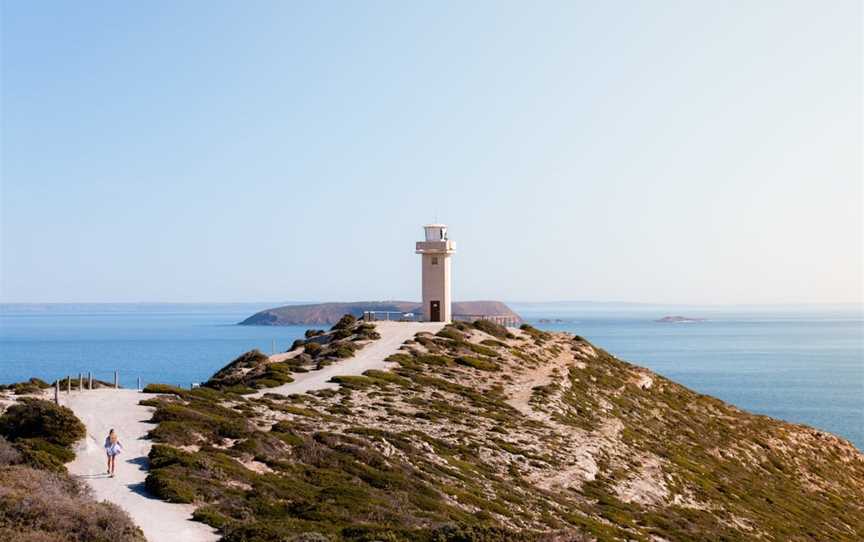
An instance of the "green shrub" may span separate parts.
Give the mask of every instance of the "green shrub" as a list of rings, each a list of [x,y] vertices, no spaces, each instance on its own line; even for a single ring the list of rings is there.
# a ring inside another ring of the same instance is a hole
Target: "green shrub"
[[[324,330],[316,329],[307,329],[304,334],[305,338],[307,339],[318,336],[322,335],[326,332]]]
[[[342,342],[344,343],[339,343],[327,349],[325,356],[334,357],[342,359],[353,357],[358,347],[354,343],[348,342]]]
[[[270,388],[278,386],[295,381],[291,375],[293,368],[290,364],[284,362],[268,363],[265,369],[263,375],[250,379],[249,384],[256,389]]]
[[[498,364],[490,360],[482,358],[478,358],[470,356],[461,356],[456,359],[456,363],[461,365],[470,367],[484,371],[498,371],[500,368]]]
[[[349,328],[345,328],[337,329],[332,332],[332,340],[340,341],[348,338],[353,336],[354,332],[352,328],[348,327]]]
[[[71,450],[48,442],[41,439],[23,439],[14,444],[20,452],[24,463],[34,468],[41,470],[62,473],[66,473],[65,463],[74,459],[75,455]]]
[[[356,327],[355,333],[362,336],[365,335],[376,335],[378,334],[376,330],[375,325],[370,323],[363,323]]]
[[[410,386],[410,381],[392,372],[371,369],[364,372],[363,375],[374,380],[395,384],[402,386]]]
[[[352,327],[357,323],[357,318],[350,314],[345,314],[330,330],[334,330],[347,329]]]
[[[254,349],[241,355],[214,374],[203,386],[219,389],[239,385],[244,385],[250,377],[260,373],[269,362],[269,356],[256,349]]]
[[[458,342],[462,342],[467,338],[465,334],[459,331],[454,327],[452,325],[448,325],[439,331],[436,335],[440,337],[447,338]]]
[[[452,359],[448,357],[439,355],[431,354],[423,354],[416,356],[416,361],[425,364],[435,366],[446,366],[452,364]]]
[[[194,502],[196,497],[195,488],[181,477],[176,476],[173,472],[165,470],[156,470],[150,472],[145,479],[145,487],[147,491],[161,499],[169,502],[178,503],[190,503]]]
[[[188,391],[176,386],[165,384],[152,383],[145,386],[142,393],[163,394],[175,395],[179,397],[187,397]]]
[[[530,324],[525,323],[520,326],[520,329],[532,337],[536,341],[541,342],[541,343],[549,339],[552,336],[548,333],[540,330],[530,325]]]
[[[33,398],[22,398],[15,404],[9,407],[0,418],[0,434],[12,441],[30,438],[41,438],[48,442],[62,446],[68,446],[85,437],[85,428],[83,424],[69,408],[56,405],[52,402]]]
[[[220,512],[216,507],[207,505],[198,508],[193,512],[192,519],[206,524],[218,529],[222,529],[231,523],[231,519]]]
[[[462,345],[474,352],[474,353],[489,357],[496,357],[499,355],[497,351],[485,346],[478,344],[467,342]]]
[[[219,405],[212,401],[194,400],[187,404],[179,404],[175,402],[161,402],[153,416],[152,421],[161,425],[151,432],[151,437],[163,442],[181,445],[190,444],[189,440],[195,433],[206,441],[216,444],[227,438],[234,439],[246,437],[255,430],[245,414]],[[164,422],[177,422],[169,425],[163,427]]]
[[[322,352],[323,348],[320,343],[314,342],[309,342],[304,344],[304,352],[309,355],[315,357]]]
[[[11,391],[16,395],[20,395],[38,393],[42,390],[52,387],[51,385],[41,379],[35,378],[31,378],[25,382],[16,383],[5,385],[0,385],[0,391]]]
[[[473,322],[473,326],[477,329],[500,339],[505,339],[510,334],[505,327],[490,320],[479,319]]]
[[[335,376],[330,379],[330,382],[337,383],[346,388],[351,389],[363,389],[375,384],[375,380],[365,376]]]

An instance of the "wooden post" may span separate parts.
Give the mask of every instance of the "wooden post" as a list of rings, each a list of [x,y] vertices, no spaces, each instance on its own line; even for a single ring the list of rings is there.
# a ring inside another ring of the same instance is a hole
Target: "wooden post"
[[[59,405],[60,383],[59,377],[55,382],[54,396],[55,404]]]
[[[93,388],[93,383],[92,372],[88,372],[88,387],[91,391]]]
[[[118,372],[116,369],[114,372],[114,388],[117,389],[119,388],[119,377]]]
[[[66,378],[67,384],[67,394],[71,393],[71,376],[67,376],[67,380]]]
[[[83,373],[79,373],[79,391],[84,391],[83,382],[84,382],[83,377]]]
[[[139,375],[137,378],[137,390],[140,391],[141,389],[141,378]]]

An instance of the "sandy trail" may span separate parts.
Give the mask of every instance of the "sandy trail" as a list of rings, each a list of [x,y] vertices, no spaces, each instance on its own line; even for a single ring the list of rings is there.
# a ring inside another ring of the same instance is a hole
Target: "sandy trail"
[[[347,376],[360,375],[367,370],[374,369],[383,370],[388,368],[394,364],[383,361],[390,355],[397,352],[400,346],[407,340],[413,338],[416,333],[423,332],[437,333],[444,327],[445,323],[427,322],[393,322],[383,321],[374,323],[381,338],[370,343],[356,353],[353,357],[318,370],[305,373],[294,373],[295,381],[275,388],[270,388],[258,393],[258,397],[266,393],[275,393],[285,395],[304,393],[315,389],[332,388],[338,388],[338,384],[327,382],[334,376]]]
[[[149,542],[206,542],[218,540],[219,536],[210,526],[190,520],[195,506],[169,503],[148,495],[143,486],[147,473],[147,456],[152,445],[145,434],[156,425],[147,422],[151,417],[154,409],[137,404],[142,398],[153,397],[133,390],[97,389],[83,392],[61,393],[60,404],[71,408],[87,427],[86,438],[77,444],[75,460],[66,466],[73,476],[84,479],[93,490],[97,500],[106,500],[122,507],[142,530]],[[106,458],[103,446],[105,438],[112,427],[117,431],[125,451],[117,459],[115,479],[107,477]]]

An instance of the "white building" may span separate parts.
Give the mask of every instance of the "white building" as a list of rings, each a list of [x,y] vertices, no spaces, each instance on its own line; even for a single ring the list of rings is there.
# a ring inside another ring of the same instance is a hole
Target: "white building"
[[[424,226],[426,240],[417,242],[415,252],[421,255],[422,277],[422,298],[423,316],[425,321],[442,322],[450,322],[452,318],[451,277],[451,264],[450,257],[455,251],[455,245],[447,236],[447,226],[443,224],[432,224]]]

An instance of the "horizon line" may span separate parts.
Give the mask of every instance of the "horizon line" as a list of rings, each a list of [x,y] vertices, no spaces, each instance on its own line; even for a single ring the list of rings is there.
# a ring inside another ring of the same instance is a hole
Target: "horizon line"
[[[774,307],[807,306],[855,306],[864,307],[864,300],[858,301],[821,301],[817,302],[805,301],[775,302],[738,302],[722,303],[626,301],[566,300],[534,300],[530,301],[522,300],[500,301],[505,304],[522,305],[547,305],[560,304],[653,306],[708,307]],[[0,306],[6,306],[17,305],[21,306],[50,305],[238,305],[269,304],[274,306],[319,304],[330,303],[394,302],[420,302],[416,300],[390,299],[361,299],[348,301],[292,300],[215,301],[0,301]],[[453,300],[459,302],[499,301],[490,299]]]

